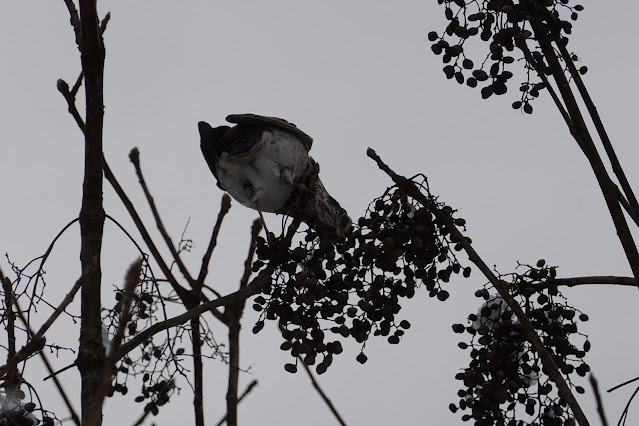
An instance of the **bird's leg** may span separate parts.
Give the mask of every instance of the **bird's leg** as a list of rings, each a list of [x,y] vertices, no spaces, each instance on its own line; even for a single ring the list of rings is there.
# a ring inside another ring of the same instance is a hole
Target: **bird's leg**
[[[261,220],[267,236],[267,241],[268,239],[269,232],[265,222],[263,214],[259,204],[259,200],[255,200],[255,204]]]

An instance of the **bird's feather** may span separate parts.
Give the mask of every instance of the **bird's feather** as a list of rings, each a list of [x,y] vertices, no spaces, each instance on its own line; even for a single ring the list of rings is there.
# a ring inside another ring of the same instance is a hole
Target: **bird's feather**
[[[208,164],[220,187],[245,206],[262,211],[286,214],[304,221],[319,230],[334,229],[341,235],[350,225],[350,218],[336,200],[327,193],[318,175],[320,166],[308,155],[313,139],[293,124],[283,119],[252,114],[237,114],[227,116],[227,121],[238,124],[234,127],[222,126],[215,128],[204,122],[198,123],[201,139],[201,149]]]
[[[294,135],[301,141],[307,152],[311,150],[313,139],[308,135],[302,131],[294,124],[283,119],[275,117],[269,117],[249,113],[245,114],[232,114],[227,116],[226,119],[228,122],[241,125],[277,127]]]

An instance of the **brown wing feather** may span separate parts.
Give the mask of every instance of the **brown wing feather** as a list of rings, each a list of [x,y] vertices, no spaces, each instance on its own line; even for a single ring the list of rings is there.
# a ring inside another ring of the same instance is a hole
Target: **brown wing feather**
[[[260,126],[265,125],[275,126],[292,134],[299,138],[307,151],[311,150],[313,139],[292,123],[280,118],[274,117],[262,116],[255,114],[248,113],[246,114],[235,114],[229,115],[225,118],[228,122],[240,125]]]

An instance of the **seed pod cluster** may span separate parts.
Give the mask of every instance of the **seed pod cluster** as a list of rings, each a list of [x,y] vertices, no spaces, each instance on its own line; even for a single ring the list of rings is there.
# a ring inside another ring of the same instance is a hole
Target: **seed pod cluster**
[[[54,419],[59,421],[54,415],[46,410],[40,408],[33,402],[24,402],[25,393],[21,390],[16,390],[12,396],[3,401],[4,406],[0,412],[0,425],[4,426],[21,425],[30,425],[39,424],[45,426],[54,426]],[[41,423],[33,412],[40,412],[42,419]]]
[[[332,364],[334,355],[342,353],[342,339],[351,338],[363,346],[371,335],[385,337],[390,344],[397,344],[411,323],[397,318],[403,299],[413,298],[417,287],[425,287],[429,295],[443,301],[448,298],[448,292],[442,288],[442,283],[448,282],[452,274],[462,273],[468,277],[470,269],[461,267],[454,254],[454,244],[443,225],[438,223],[431,211],[411,197],[401,188],[393,186],[371,203],[365,215],[354,224],[353,229],[343,240],[332,243],[321,238],[311,229],[306,230],[304,239],[289,247],[280,240],[271,236],[270,243],[258,237],[254,272],[268,266],[275,270],[271,281],[254,300],[253,308],[262,314],[252,331],[260,332],[266,320],[278,320],[284,341],[280,347],[309,365],[316,365],[317,372],[321,374]],[[356,358],[363,364],[368,359],[362,352]],[[296,364],[285,365],[287,371],[296,372]],[[446,207],[447,215],[454,211]],[[458,224],[463,225],[463,219],[457,219]]]
[[[169,337],[150,339],[118,361],[117,370],[106,396],[112,397],[116,392],[125,395],[130,391],[133,377],[142,377],[140,392],[134,399],[136,403],[144,403],[144,411],[157,414],[160,408],[169,402],[170,397],[175,393],[176,387],[172,377],[182,368],[179,359],[184,355],[185,349],[181,348],[183,333],[187,332],[187,326],[184,325],[169,329]],[[134,294],[131,307],[131,317],[126,326],[125,341],[128,336],[133,336],[157,322],[165,319],[163,312],[171,299],[160,295],[157,288],[157,283],[146,263],[143,264],[144,276]],[[118,289],[115,293],[115,303],[111,309],[105,310],[103,321],[108,338],[112,339],[119,325],[123,294]],[[201,340],[210,341],[210,331],[204,320],[201,324]],[[219,351],[213,342],[210,346]],[[111,348],[106,346],[107,352]]]
[[[448,24],[442,33],[431,31],[428,35],[433,53],[441,56],[444,64],[443,71],[447,78],[474,88],[480,85],[482,98],[486,99],[493,95],[501,95],[507,93],[509,80],[513,77],[512,64],[525,63],[526,82],[520,85],[521,99],[513,103],[513,107],[529,114],[533,111],[531,102],[545,86],[541,80],[531,81],[537,76],[536,69],[546,74],[547,70],[541,51],[536,42],[537,36],[567,44],[567,36],[571,33],[572,23],[583,9],[581,5],[571,5],[569,0],[517,1],[484,0],[469,2],[462,0],[438,0],[438,3],[445,6],[445,14]],[[468,40],[478,35],[482,41],[489,42],[489,50],[481,60],[475,61],[470,58],[466,46]],[[566,12],[570,15],[570,20],[562,19]]]
[[[574,422],[565,400],[558,395],[556,386],[548,377],[537,354],[526,338],[520,323],[502,298],[497,295],[491,295],[487,288],[482,288],[474,294],[485,301],[477,314],[469,314],[467,324],[453,324],[454,333],[469,334],[469,341],[460,342],[459,347],[470,352],[471,360],[469,366],[455,376],[464,384],[457,394],[459,399],[448,407],[454,412],[462,411],[462,420],[474,420],[475,424],[484,425],[512,424],[517,425],[570,425]],[[543,342],[553,356],[554,363],[566,377],[568,385],[578,393],[584,393],[584,388],[574,384],[575,375],[584,377],[591,369],[583,360],[591,345],[586,336],[578,332],[577,321],[588,321],[587,316],[568,304],[566,300],[552,283],[557,268],[545,266],[545,261],[540,260],[535,268],[528,266],[524,274],[511,274],[499,278],[511,278],[513,294],[529,318]],[[522,422],[522,412],[526,413],[532,422]]]

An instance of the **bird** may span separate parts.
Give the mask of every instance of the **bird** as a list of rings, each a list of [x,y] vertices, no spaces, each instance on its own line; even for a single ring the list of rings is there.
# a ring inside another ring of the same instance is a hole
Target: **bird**
[[[235,126],[222,125],[214,128],[204,120],[198,123],[201,150],[219,188],[227,192],[242,205],[257,210],[264,224],[263,211],[286,215],[305,222],[322,237],[335,241],[343,238],[350,229],[352,222],[345,209],[328,193],[319,177],[319,164],[308,155],[314,140],[292,123],[280,118],[247,113],[228,115],[225,120]]]

